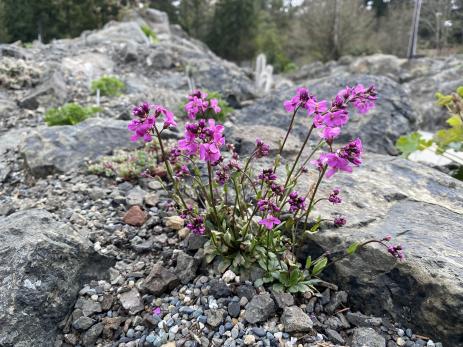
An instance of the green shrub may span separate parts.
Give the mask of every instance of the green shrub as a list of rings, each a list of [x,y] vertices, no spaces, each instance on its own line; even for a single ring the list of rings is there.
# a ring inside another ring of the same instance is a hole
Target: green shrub
[[[120,95],[125,86],[125,84],[115,76],[103,76],[96,80],[92,81],[91,88],[92,94],[96,94],[97,90],[100,90],[100,95],[105,96],[113,96]]]
[[[144,34],[149,38],[151,43],[154,44],[158,42],[157,36],[155,32],[152,29],[152,28],[145,24],[143,25],[140,26],[140,27]]]
[[[445,150],[452,149],[459,152],[463,151],[463,87],[458,87],[456,92],[449,95],[445,95],[441,93],[436,93],[437,103],[439,106],[447,108],[449,115],[447,121],[448,127],[437,131],[431,140],[426,140],[417,132],[406,135],[399,138],[396,143],[396,147],[400,150],[403,156],[407,157],[412,153],[419,150],[423,150],[429,148],[439,154],[455,162],[455,158],[448,157]],[[451,174],[458,179],[462,179],[463,168],[461,167]]]
[[[141,177],[142,173],[146,172],[153,177],[157,174],[158,165],[155,146],[148,144],[143,148],[132,152],[128,152],[121,150],[117,151],[111,156],[102,157],[98,162],[88,166],[88,170],[90,173],[111,178],[119,178],[123,180],[135,180]]]
[[[101,111],[101,108],[97,107],[85,107],[75,103],[68,103],[61,107],[57,108],[52,108],[47,111],[45,115],[44,119],[48,126],[65,125],[74,125],[83,121],[91,117],[96,113]]]

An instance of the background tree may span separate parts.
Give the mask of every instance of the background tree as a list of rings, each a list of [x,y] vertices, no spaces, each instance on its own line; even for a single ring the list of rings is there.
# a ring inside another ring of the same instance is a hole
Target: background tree
[[[209,23],[210,17],[213,12],[210,5],[209,0],[182,0],[179,5],[179,22],[185,31],[192,36],[201,40],[205,40],[209,29]]]
[[[107,21],[117,18],[118,13],[122,6],[120,0],[81,0],[79,1],[71,0],[0,0],[0,6],[3,10],[4,15],[2,23],[2,31],[10,33],[8,39],[12,41],[20,40],[24,42],[29,42],[39,38],[44,41],[47,42],[54,38],[72,37],[77,36],[84,30],[99,28],[103,26]]]
[[[210,31],[206,41],[217,54],[227,59],[238,61],[253,59],[256,54],[256,37],[258,26],[257,17],[258,19],[258,4],[253,0],[219,0],[215,6],[214,14],[211,21]]]

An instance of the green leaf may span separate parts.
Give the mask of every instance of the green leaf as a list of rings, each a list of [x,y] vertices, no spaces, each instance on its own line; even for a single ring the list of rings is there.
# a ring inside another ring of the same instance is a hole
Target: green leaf
[[[445,107],[451,104],[453,100],[453,99],[452,95],[445,95],[439,92],[438,91],[435,95],[437,99],[438,99],[437,104],[442,107]]]
[[[312,276],[316,276],[321,273],[326,266],[328,262],[328,259],[325,257],[323,257],[315,263],[315,264],[312,271]]]
[[[356,241],[355,243],[351,244],[347,249],[347,253],[350,255],[356,252],[359,245]]]
[[[461,86],[457,88],[456,91],[458,95],[462,98],[463,98],[463,86]]]
[[[208,265],[210,263],[215,259],[216,255],[214,254],[208,254],[205,256],[205,260]]]
[[[310,269],[311,265],[312,265],[312,261],[311,256],[308,256],[306,260],[305,269],[308,269],[306,270]]]
[[[257,287],[261,287],[263,284],[264,283],[262,278],[259,278],[261,279],[257,279],[254,283],[254,286]]]
[[[218,265],[218,271],[221,273],[225,272],[230,265],[231,265],[231,261],[229,259],[223,258]]]
[[[274,283],[272,287],[275,292],[282,293],[284,292],[284,286],[280,283]]]
[[[451,127],[456,128],[461,127],[463,126],[463,122],[461,118],[457,115],[454,115],[451,117],[446,121]]]
[[[433,141],[425,141],[422,137],[418,132],[415,132],[405,136],[401,136],[396,142],[396,148],[401,152],[404,157],[408,157],[412,153],[418,150],[423,150],[431,145]]]

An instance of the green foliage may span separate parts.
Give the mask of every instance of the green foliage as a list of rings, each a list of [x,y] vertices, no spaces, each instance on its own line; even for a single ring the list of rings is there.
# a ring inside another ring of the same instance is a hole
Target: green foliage
[[[101,108],[97,107],[84,107],[78,104],[74,103],[68,103],[61,107],[57,108],[52,108],[47,111],[45,115],[44,119],[48,126],[67,125],[74,125],[79,123],[91,117],[96,113],[101,111]]]
[[[402,136],[396,141],[396,148],[400,150],[400,151],[404,157],[408,157],[412,153],[418,150],[423,150],[431,145],[433,141],[428,141],[424,140],[421,134],[417,132],[415,132],[408,135]]]
[[[256,47],[255,42],[258,25],[258,11],[256,1],[252,0],[220,0],[215,4],[214,13],[212,17],[210,31],[205,41],[215,53],[229,60],[240,61],[248,59],[253,59],[256,54]]]
[[[116,96],[121,94],[121,92],[125,86],[125,84],[115,76],[103,76],[96,80],[92,81],[91,86],[91,90],[92,94],[96,94],[97,90],[100,90],[100,95],[105,96]]]
[[[154,176],[155,176],[158,166],[156,150],[153,146],[147,144],[143,149],[132,151],[134,152],[116,151],[114,155],[103,157],[96,163],[89,165],[88,168],[89,173],[90,173],[111,178],[118,178],[124,180],[135,180],[139,178],[143,172],[147,172]]]
[[[158,40],[156,33],[152,30],[152,28],[145,24],[143,25],[140,26],[140,27],[144,34],[149,38],[151,43],[154,44],[155,44],[159,41]]]
[[[78,1],[72,0],[39,0],[35,1],[25,0],[1,0],[0,16],[2,20],[0,23],[0,34],[7,33],[7,39],[11,42],[19,40],[26,42],[31,42],[40,36],[43,41],[47,42],[54,38],[74,37],[80,35],[82,31],[91,29],[100,28],[107,22],[112,19],[116,19],[119,12],[122,7],[120,0],[82,0]]]
[[[429,147],[434,144],[436,153],[445,156],[446,149],[452,149],[456,151],[463,151],[463,87],[458,87],[456,92],[449,95],[445,95],[441,93],[436,93],[437,103],[439,106],[447,108],[450,117],[446,121],[449,127],[437,131],[431,140],[427,141],[424,140],[419,133],[413,133],[399,138],[396,143],[396,147],[400,150],[405,157],[408,157],[413,151],[422,150]],[[458,168],[452,175],[456,177],[460,177],[462,171]]]

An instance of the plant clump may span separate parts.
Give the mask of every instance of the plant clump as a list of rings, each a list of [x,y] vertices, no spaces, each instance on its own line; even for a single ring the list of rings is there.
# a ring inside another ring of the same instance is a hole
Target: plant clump
[[[67,125],[74,125],[79,123],[91,117],[96,113],[101,111],[101,108],[93,106],[87,106],[89,107],[82,106],[76,103],[68,103],[61,107],[55,108],[50,108],[46,113],[44,119],[48,126]]]
[[[156,34],[151,27],[145,24],[144,24],[140,26],[140,28],[152,44],[156,44],[158,41],[157,35]]]
[[[360,84],[354,87],[347,87],[339,91],[331,101],[319,99],[306,88],[298,88],[294,97],[284,102],[284,108],[291,116],[285,138],[281,143],[273,160],[269,158],[270,146],[257,138],[255,148],[246,158],[240,158],[232,143],[227,143],[224,133],[224,127],[212,118],[204,119],[205,112],[217,113],[221,111],[216,102],[206,99],[206,94],[198,90],[189,96],[185,109],[191,121],[185,125],[184,137],[169,152],[164,144],[163,133],[176,125],[173,114],[163,106],[144,103],[133,109],[134,118],[127,127],[133,133],[131,140],[155,141],[159,144],[161,159],[165,165],[169,181],[173,187],[172,197],[181,217],[192,234],[206,235],[205,255],[207,262],[217,261],[219,270],[245,271],[251,267],[260,266],[265,272],[263,278],[257,280],[256,285],[271,284],[276,291],[303,292],[314,291],[319,276],[331,261],[326,253],[316,258],[308,257],[303,265],[295,258],[295,250],[301,246],[302,236],[309,236],[318,231],[324,222],[340,227],[347,223],[345,216],[337,216],[332,222],[320,216],[313,216],[315,206],[322,203],[334,205],[342,203],[342,188],[334,187],[329,196],[316,197],[320,185],[336,174],[349,173],[362,164],[363,145],[359,137],[343,145],[336,145],[335,140],[351,117],[350,108],[356,109],[359,114],[364,114],[374,107],[377,96],[374,86],[366,87]],[[306,138],[296,158],[289,160],[283,166],[283,150],[293,128],[295,118],[302,113],[307,117]],[[377,243],[385,247],[390,254],[399,259],[404,259],[402,246],[389,244],[390,235],[383,238],[352,243],[338,259],[353,253],[370,243]],[[298,180],[309,171],[311,166],[316,173],[316,182],[306,191],[295,190]],[[307,156],[304,151],[311,137],[318,138],[317,143]]]
[[[89,173],[112,178],[120,179],[126,181],[136,180],[142,176],[146,175],[151,176],[156,176],[159,172],[159,164],[157,159],[158,155],[157,154],[158,150],[157,147],[151,144],[146,144],[143,148],[134,151],[128,152],[121,150],[116,151],[113,155],[103,157],[95,163],[89,164],[88,169]]]
[[[91,90],[92,94],[96,94],[98,89],[100,91],[100,95],[105,96],[116,96],[120,95],[125,86],[124,82],[123,82],[114,76],[103,76],[96,80],[92,81],[91,86]]]

